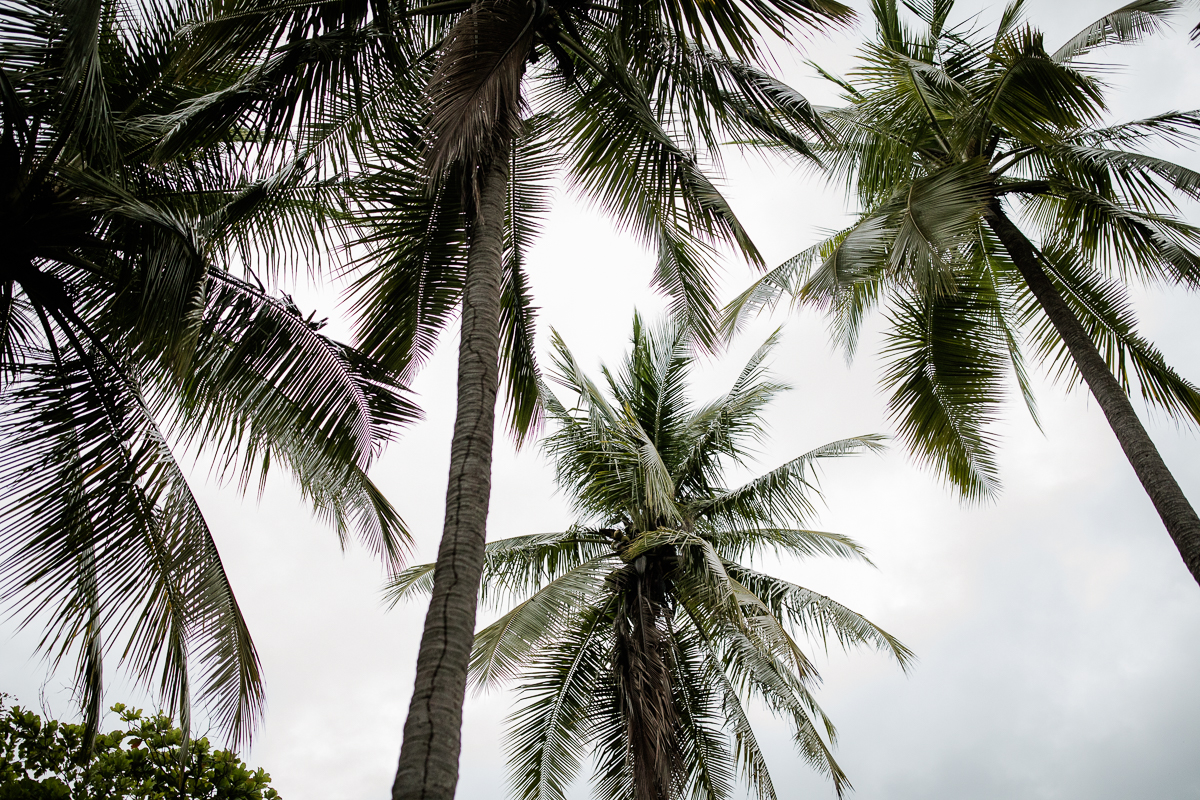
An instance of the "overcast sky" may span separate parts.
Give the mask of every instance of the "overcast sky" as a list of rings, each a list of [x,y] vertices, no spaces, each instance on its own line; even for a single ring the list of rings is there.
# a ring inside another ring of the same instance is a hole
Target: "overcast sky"
[[[817,696],[841,731],[837,756],[863,799],[1200,798],[1200,595],[1095,405],[1083,391],[1052,383],[1043,375],[1036,380],[1042,432],[1014,398],[1000,427],[1003,494],[989,505],[965,507],[895,445],[887,454],[837,462],[824,471],[825,505],[816,526],[851,535],[868,548],[877,568],[819,560],[764,565],[855,608],[902,639],[920,658],[909,676],[875,652],[816,654],[826,682]],[[245,759],[268,770],[285,800],[352,800],[387,797],[394,771],[424,609],[414,604],[385,614],[379,599],[382,571],[360,547],[340,552],[335,535],[312,521],[284,476],[275,476],[261,503],[209,483],[199,468],[192,477],[263,659],[268,692],[267,720]],[[634,307],[655,315],[665,304],[646,289],[654,259],[568,192],[561,192],[529,264],[540,316],[542,354],[553,325],[586,365],[623,353]],[[877,382],[877,325],[869,330],[851,367],[828,345],[823,320],[808,312],[757,319],[727,357],[708,363],[695,380],[701,400],[721,392],[744,357],[778,325],[785,325],[773,371],[796,388],[767,409],[772,436],[760,459],[763,471],[825,441],[861,433],[892,433]],[[456,338],[450,335],[415,385],[428,418],[389,449],[372,473],[417,534],[415,561],[432,560],[441,528],[452,416]],[[734,207],[772,265],[845,224],[850,208],[841,193],[788,166],[730,156],[726,186]],[[1186,39],[1200,12],[1192,9],[1172,33],[1141,47],[1107,51],[1128,66],[1109,75],[1113,116],[1120,119],[1200,106],[1200,51]],[[489,526],[490,538],[561,529],[572,521],[536,448],[517,453],[500,437]],[[498,694],[468,700],[459,798],[500,798],[504,777],[500,741],[510,696]],[[1187,378],[1200,382],[1199,298],[1154,289],[1136,293],[1143,329]],[[68,677],[47,677],[33,650],[38,633],[0,627],[0,690],[69,717]],[[870,29],[866,22],[854,30],[804,43],[805,56],[779,53],[779,73],[817,102],[836,100],[803,63],[804,56],[843,73]],[[781,797],[833,797],[832,787],[795,757],[783,726],[764,712],[756,720]],[[1200,447],[1195,430],[1150,416],[1151,432],[1187,494],[1200,503]],[[1033,1],[1028,12],[1052,48],[1112,6],[1092,0]],[[725,270],[728,298],[753,279],[745,266],[731,261]],[[110,670],[108,703],[141,697]],[[337,311],[337,286],[307,295],[325,313]],[[1001,6],[964,3],[956,19],[977,11],[991,25]],[[1200,169],[1196,154],[1173,153],[1178,160]]]

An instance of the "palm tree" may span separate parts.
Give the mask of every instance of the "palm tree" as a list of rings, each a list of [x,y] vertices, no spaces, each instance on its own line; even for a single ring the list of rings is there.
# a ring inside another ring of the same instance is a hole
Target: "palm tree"
[[[826,444],[738,487],[728,487],[722,475],[729,466],[747,466],[748,446],[762,439],[761,411],[783,385],[770,380],[763,365],[776,336],[754,353],[725,396],[699,406],[688,398],[688,377],[695,360],[693,333],[679,321],[648,331],[635,315],[631,352],[617,371],[602,370],[607,393],[589,377],[557,335],[554,380],[573,393],[570,403],[558,400],[548,388],[542,396],[555,429],[543,443],[581,521],[560,533],[527,535],[488,543],[486,550],[482,596],[513,603],[512,609],[476,635],[470,664],[476,686],[491,687],[516,681],[522,703],[511,718],[507,745],[514,795],[524,800],[562,799],[590,749],[595,761],[595,795],[602,799],[729,798],[739,768],[758,798],[775,798],[775,791],[744,706],[753,697],[789,722],[800,756],[832,778],[839,797],[849,784],[820,731],[833,740],[834,730],[810,693],[819,674],[794,638],[796,630],[847,646],[868,644],[891,654],[905,668],[912,655],[897,639],[828,597],[745,566],[758,554],[866,556],[849,537],[807,529],[817,461],[880,448],[879,436],[860,436]],[[388,588],[394,600],[431,589],[433,564],[405,569]]]
[[[1139,151],[1150,141],[1195,142],[1200,128],[1200,112],[1171,112],[1132,122],[1103,126],[1103,67],[1080,60],[1107,45],[1136,41],[1160,27],[1175,2],[1137,0],[1089,25],[1053,53],[1044,49],[1042,35],[1021,21],[1022,3],[1008,5],[994,34],[946,24],[953,0],[912,4],[926,29],[915,34],[902,23],[894,0],[873,2],[878,38],[863,53],[863,67],[843,86],[849,106],[826,113],[825,165],[853,185],[863,209],[855,224],[769,273],[732,304],[729,318],[774,303],[785,292],[830,311],[834,335],[852,354],[861,322],[871,307],[889,301],[886,384],[893,390],[889,408],[911,450],[972,498],[995,490],[994,438],[984,427],[995,415],[1008,367],[1036,418],[1021,348],[1024,331],[1037,357],[1058,375],[1086,382],[1193,576],[1200,582],[1200,521],[1137,417],[1128,396],[1133,372],[1145,401],[1175,417],[1200,421],[1200,393],[1166,364],[1158,350],[1138,334],[1122,281],[1188,285],[1200,284],[1200,231],[1178,219],[1173,197],[1200,198],[1200,173]]]
[[[21,0],[7,4],[0,22],[0,225],[4,245],[0,260],[0,594],[25,623],[46,625],[41,647],[54,666],[73,656],[89,737],[94,736],[102,707],[103,657],[117,645],[134,678],[157,685],[188,731],[193,692],[208,704],[213,722],[236,744],[246,741],[262,710],[263,692],[258,657],[206,523],[174,454],[180,446],[211,456],[217,474],[261,484],[272,462],[287,466],[316,511],[346,537],[356,530],[395,568],[409,536],[398,516],[364,472],[381,445],[418,412],[389,373],[374,360],[319,333],[323,323],[302,315],[291,299],[271,297],[253,275],[241,279],[224,266],[239,260],[278,270],[314,234],[334,187],[313,182],[301,164],[257,174],[241,157],[239,139],[182,141],[173,159],[157,159],[154,150],[182,107],[220,88],[229,75],[179,73],[170,69],[185,8],[148,1],[134,13],[114,0]]]
[[[522,253],[537,232],[538,178],[562,163],[572,181],[658,253],[654,282],[673,298],[673,310],[696,330],[699,344],[713,344],[715,305],[711,286],[712,242],[728,242],[754,264],[762,260],[736,217],[698,163],[697,153],[715,154],[718,141],[772,128],[771,117],[778,111],[802,120],[810,109],[789,107],[793,97],[765,73],[742,62],[757,55],[753,33],[758,25],[780,34],[796,23],[812,24],[844,17],[848,10],[834,2],[758,2],[743,4],[483,0],[435,7],[462,9],[444,37],[427,88],[428,125],[413,163],[435,188],[408,197],[435,198],[404,221],[451,223],[463,244],[453,292],[462,298],[458,407],[452,446],[446,518],[393,794],[393,798],[451,798],[456,784],[461,715],[484,551],[495,406],[502,355],[512,422],[519,440],[538,422],[536,362],[532,355],[533,313]],[[390,339],[397,318],[417,321],[405,328],[399,353],[405,365],[422,352],[408,348],[445,317],[423,317],[405,288],[418,276],[454,264],[421,259],[362,284],[363,343]],[[392,251],[410,252],[409,238]],[[386,363],[385,350],[367,349]]]
[[[241,87],[204,104],[196,119],[210,119],[209,110],[249,108],[264,91],[264,77],[288,55],[311,54],[321,88],[334,88],[330,123],[314,100],[306,106],[318,123],[300,138],[323,143],[331,131],[345,162],[367,167],[371,177],[362,183],[371,252],[356,288],[359,340],[368,353],[405,377],[420,365],[462,304],[458,404],[439,572],[418,658],[417,674],[393,796],[450,799],[456,786],[461,716],[485,536],[495,405],[502,372],[509,394],[509,417],[519,441],[538,424],[537,368],[533,353],[533,309],[522,254],[536,232],[545,174],[561,164],[575,184],[659,253],[654,282],[673,298],[674,311],[697,329],[700,343],[714,343],[716,306],[710,281],[714,243],[729,242],[756,265],[762,260],[727,203],[699,165],[724,141],[766,131],[783,134],[777,114],[801,125],[812,114],[804,100],[754,66],[760,31],[776,34],[848,18],[850,10],[833,0],[754,0],[744,3],[559,0],[453,0],[416,7],[382,2],[293,4],[219,3],[205,23],[195,26],[197,60],[239,58],[252,51],[259,54]],[[306,102],[321,92],[314,88],[297,95]]]

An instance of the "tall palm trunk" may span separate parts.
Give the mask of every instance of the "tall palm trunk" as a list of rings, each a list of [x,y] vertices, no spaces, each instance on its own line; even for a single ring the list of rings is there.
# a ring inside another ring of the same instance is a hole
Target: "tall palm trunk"
[[[495,409],[498,381],[499,319],[501,296],[503,231],[508,174],[508,142],[480,176],[476,210],[471,230],[463,305],[459,360],[457,413],[452,443],[444,529],[436,564],[432,596],[418,655],[414,688],[392,794],[394,800],[453,800],[458,777],[463,702],[474,633],[489,503]]]
[[[995,201],[987,213],[987,221],[1002,243],[1039,303],[1058,332],[1107,419],[1129,461],[1165,525],[1187,567],[1196,581],[1200,584],[1200,520],[1138,418],[1128,398],[1081,324],[1042,268],[1031,244]]]

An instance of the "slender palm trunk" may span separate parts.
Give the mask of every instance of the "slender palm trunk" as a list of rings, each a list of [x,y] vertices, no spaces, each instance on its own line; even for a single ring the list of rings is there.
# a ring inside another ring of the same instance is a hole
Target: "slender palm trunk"
[[[483,173],[471,232],[463,306],[459,361],[457,415],[453,434],[444,530],[436,563],[432,595],[417,660],[415,683],[392,794],[394,800],[453,800],[458,777],[462,712],[482,568],[489,501],[495,408],[498,382],[499,318],[501,293],[503,230],[508,173],[508,153],[501,151]]]
[[[1002,243],[1046,314],[1062,338],[1088,386],[1107,419],[1128,459],[1195,580],[1200,584],[1200,520],[1138,418],[1127,396],[1099,353],[1095,345],[1042,268],[1032,245],[995,202],[987,214],[988,223]]]

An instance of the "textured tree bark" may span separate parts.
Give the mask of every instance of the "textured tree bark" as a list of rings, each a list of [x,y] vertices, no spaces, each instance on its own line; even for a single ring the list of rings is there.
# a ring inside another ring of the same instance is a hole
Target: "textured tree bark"
[[[1005,216],[997,200],[987,212],[988,223],[1006,249],[1044,311],[1062,338],[1088,386],[1105,415],[1120,444],[1194,579],[1200,584],[1200,519],[1165,463],[1137,416],[1130,401],[1081,324],[1042,268],[1032,245],[1012,221]]]
[[[503,228],[509,163],[506,152],[496,154],[492,165],[483,172],[469,246],[459,358],[457,415],[453,434],[444,530],[436,563],[433,589],[417,660],[415,683],[392,794],[394,800],[453,800],[458,778],[463,700],[474,633],[490,494],[491,463],[498,376],[499,324],[502,271]]]

